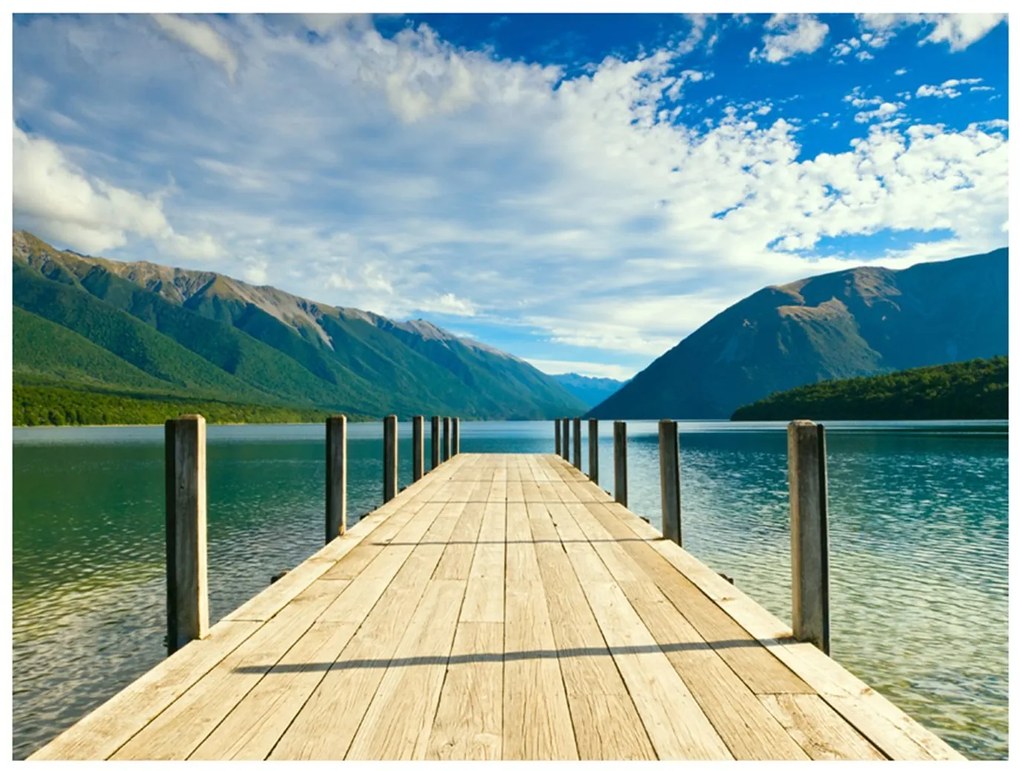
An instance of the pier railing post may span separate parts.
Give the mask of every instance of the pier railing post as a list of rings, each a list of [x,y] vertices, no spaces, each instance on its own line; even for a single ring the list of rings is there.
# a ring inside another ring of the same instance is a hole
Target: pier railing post
[[[412,417],[412,479],[415,483],[424,476],[424,416],[417,415]]]
[[[594,484],[598,484],[599,478],[598,436],[598,419],[588,419],[588,444],[589,466],[588,476]]]
[[[459,417],[453,417],[451,423],[451,457],[452,457],[460,453],[460,421]]]
[[[570,418],[564,418],[562,422],[562,457],[569,462],[570,448]]]
[[[582,439],[581,434],[581,418],[573,418],[573,465],[580,471],[582,467],[581,454]]]
[[[442,419],[442,461],[445,462],[449,460],[451,453],[451,418],[445,415]]]
[[[383,503],[387,502],[395,497],[397,493],[397,477],[398,463],[397,440],[397,415],[389,415],[384,418],[383,457]]]
[[[347,420],[345,415],[327,417],[326,424],[326,500],[325,539],[327,543],[346,532],[347,511],[346,488],[347,466],[346,440],[347,434]]]
[[[165,422],[166,557],[167,577],[167,640],[168,654],[172,654],[191,640],[204,638],[208,631],[206,456],[206,421],[201,415],[183,415]]]
[[[627,507],[627,461],[626,438],[626,421],[614,421],[613,427],[614,431],[614,500]]]
[[[440,465],[440,416],[431,416],[431,466],[430,470],[433,470]]]
[[[659,420],[660,494],[661,492],[662,530],[664,537],[682,546],[680,480],[677,423],[671,420]]]
[[[795,639],[809,642],[829,654],[829,581],[827,515],[827,477],[824,427],[807,420],[796,420],[788,424],[788,449],[789,493],[791,510],[792,594],[792,626]]]
[[[562,455],[561,442],[561,419],[555,419],[554,426],[555,448],[555,453],[558,455]]]

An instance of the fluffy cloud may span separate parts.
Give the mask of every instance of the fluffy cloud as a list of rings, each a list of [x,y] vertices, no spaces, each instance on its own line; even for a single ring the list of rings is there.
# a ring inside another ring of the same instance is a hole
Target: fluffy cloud
[[[923,25],[929,29],[928,34],[920,39],[920,44],[943,42],[948,42],[950,51],[961,51],[982,38],[1006,18],[1005,13],[926,14],[864,13],[856,15],[862,28],[868,31],[870,45],[874,47],[883,47],[902,27],[914,25]]]
[[[918,97],[931,97],[955,99],[962,94],[957,88],[962,85],[975,85],[981,82],[982,78],[970,78],[968,79],[950,79],[945,81],[940,85],[935,85],[923,84],[917,90],[915,95]]]
[[[799,54],[811,54],[823,45],[829,26],[810,14],[790,14],[782,13],[773,15],[765,24],[766,34],[763,39],[763,47],[760,52],[757,48],[751,50],[751,60],[764,60],[771,63],[781,62]]]
[[[676,109],[703,98],[707,74],[681,68],[678,51],[667,48],[635,59],[607,58],[568,78],[562,70],[458,48],[422,24],[385,38],[362,19],[319,21],[314,43],[295,19],[239,19],[229,30],[231,46],[245,53],[235,80],[182,76],[173,67],[181,48],[144,22],[152,37],[110,36],[84,64],[65,65],[76,99],[60,107],[99,143],[92,148],[40,138],[53,110],[44,88],[30,101],[15,77],[16,104],[39,130],[15,136],[15,219],[26,227],[51,224],[38,234],[93,254],[123,246],[115,257],[150,258],[138,240],[170,250],[223,250],[218,269],[326,302],[401,316],[424,314],[520,329],[561,346],[557,360],[589,361],[598,349],[639,364],[660,353],[728,304],[764,285],[846,266],[845,255],[818,258],[812,251],[822,238],[944,227],[952,237],[892,258],[903,263],[933,256],[956,256],[1001,245],[1006,214],[1007,146],[1003,125],[977,124],[961,129],[893,125],[905,103],[854,90],[845,100],[863,119],[852,147],[804,157],[797,125],[760,102],[688,124],[676,119]],[[22,30],[17,54],[40,68],[61,66],[60,49],[45,48],[71,20],[45,18]],[[134,82],[155,80],[177,100],[114,99]],[[810,25],[811,17],[772,18],[768,32],[777,39]],[[132,191],[156,189],[144,172],[175,179],[174,195],[143,195]],[[796,53],[792,40],[762,50],[766,62]],[[179,236],[169,223],[189,233],[215,233],[217,238]]]
[[[227,42],[210,26],[203,22],[169,14],[153,14],[152,19],[169,37],[189,47],[210,60],[222,66],[230,79],[234,79],[238,66],[237,57]]]

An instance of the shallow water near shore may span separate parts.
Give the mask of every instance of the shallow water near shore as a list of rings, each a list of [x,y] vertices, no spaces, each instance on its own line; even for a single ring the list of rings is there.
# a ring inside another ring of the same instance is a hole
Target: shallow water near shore
[[[970,758],[1003,759],[1008,749],[1007,653],[1008,459],[1006,422],[828,423],[832,656]],[[13,691],[14,757],[23,758],[164,658],[163,428],[133,427],[15,429],[13,459]],[[272,575],[296,565],[322,545],[325,430],[322,425],[210,426],[208,430],[209,605],[213,623],[265,587]],[[787,623],[790,615],[790,574],[785,425],[776,423],[681,422],[680,431],[684,546],[703,562],[735,579],[737,586]],[[381,423],[349,425],[349,516],[351,523],[381,503]],[[657,424],[632,420],[628,426],[630,508],[659,527]],[[552,422],[461,423],[462,452],[553,452]],[[600,445],[600,486],[612,491],[612,426],[604,421]],[[400,486],[411,482],[409,424],[400,424]]]

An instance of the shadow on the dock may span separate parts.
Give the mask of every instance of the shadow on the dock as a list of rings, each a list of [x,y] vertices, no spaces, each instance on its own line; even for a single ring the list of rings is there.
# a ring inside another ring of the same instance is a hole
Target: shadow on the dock
[[[450,666],[484,663],[501,663],[525,660],[648,654],[690,651],[707,651],[730,648],[741,648],[784,643],[781,639],[770,640],[735,639],[713,642],[682,642],[665,644],[600,647],[583,647],[518,651],[499,653],[477,653],[446,656],[440,655],[418,656],[397,658],[361,659],[254,666],[242,666],[232,669],[237,674],[282,674],[317,671],[360,669],[383,669],[391,667],[405,667],[435,665]]]

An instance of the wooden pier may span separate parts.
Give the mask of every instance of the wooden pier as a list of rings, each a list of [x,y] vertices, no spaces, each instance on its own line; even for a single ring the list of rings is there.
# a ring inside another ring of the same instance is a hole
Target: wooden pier
[[[557,455],[454,454],[287,574],[32,755],[30,759],[577,759],[963,759],[959,754],[811,644],[794,640],[790,628],[597,487],[576,467]]]

